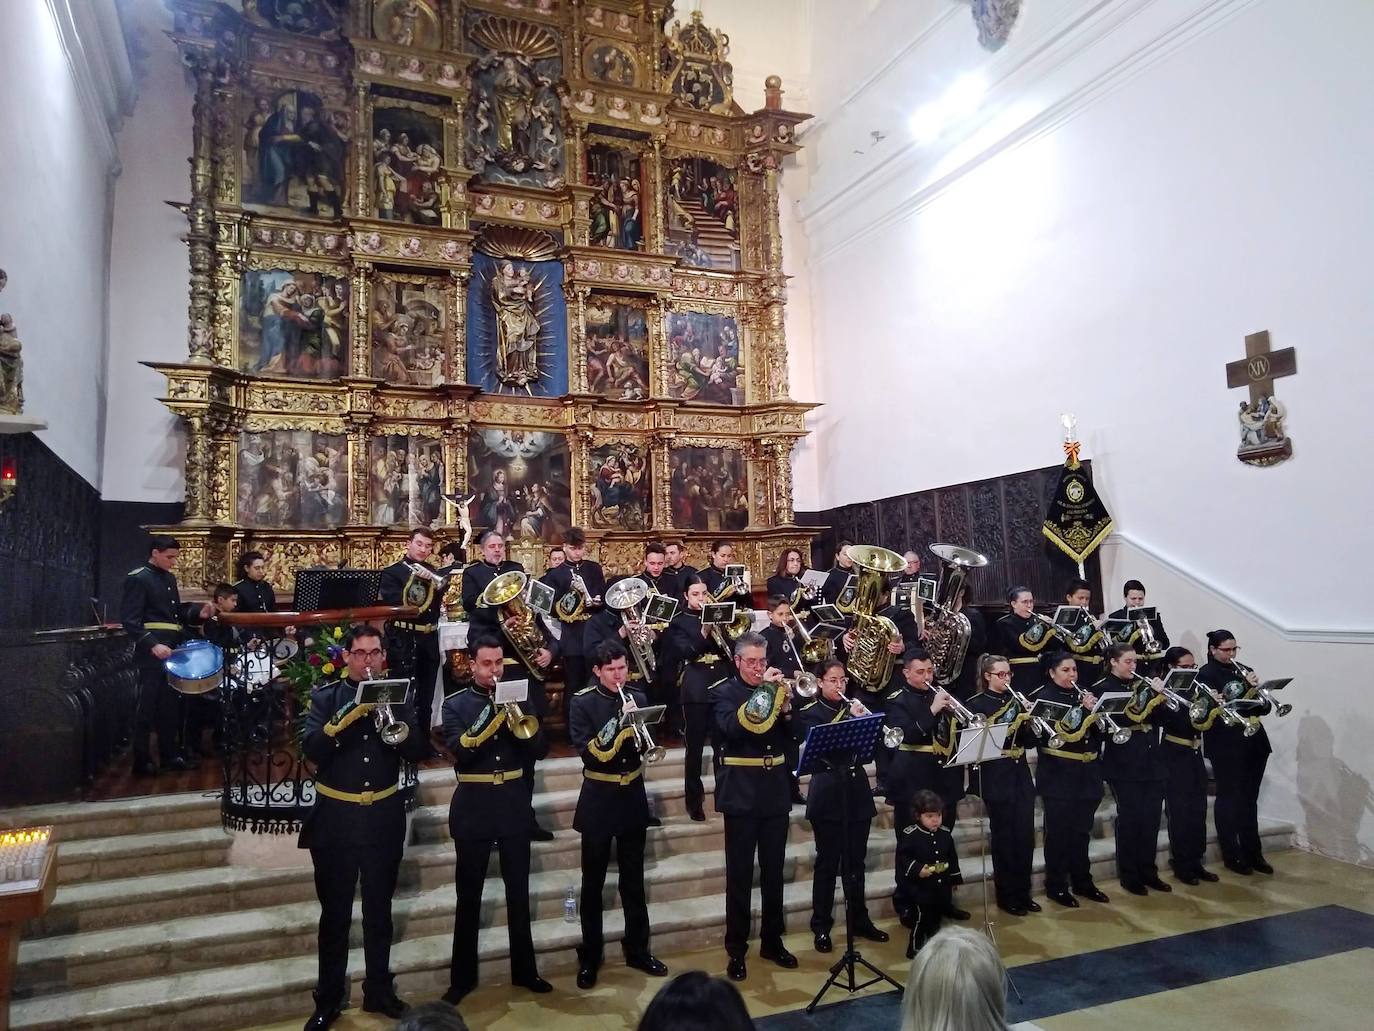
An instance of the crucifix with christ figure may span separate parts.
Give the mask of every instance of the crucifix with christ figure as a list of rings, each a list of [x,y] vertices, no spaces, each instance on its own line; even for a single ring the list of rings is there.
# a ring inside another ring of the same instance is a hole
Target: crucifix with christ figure
[[[1292,347],[1272,352],[1268,330],[1245,336],[1246,358],[1228,363],[1226,367],[1228,388],[1249,386],[1249,400],[1240,402],[1238,415],[1242,440],[1236,456],[1247,464],[1270,465],[1292,456],[1292,443],[1285,434],[1283,422],[1287,411],[1274,395],[1273,380],[1296,374],[1296,354]]]

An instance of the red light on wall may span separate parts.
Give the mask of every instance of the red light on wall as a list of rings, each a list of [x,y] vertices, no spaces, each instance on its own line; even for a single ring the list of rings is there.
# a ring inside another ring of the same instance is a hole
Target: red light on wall
[[[9,486],[14,486],[17,482],[17,461],[12,457],[6,457],[0,460],[0,483]]]

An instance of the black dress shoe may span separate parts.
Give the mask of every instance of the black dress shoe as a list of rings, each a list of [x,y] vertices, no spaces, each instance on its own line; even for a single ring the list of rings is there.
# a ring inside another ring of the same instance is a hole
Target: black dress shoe
[[[1121,887],[1129,893],[1138,896],[1148,896],[1149,892],[1143,884],[1133,883],[1121,882]],[[1090,894],[1086,893],[1091,898]]]
[[[943,915],[953,920],[960,921],[966,921],[970,919],[971,915],[969,912],[952,904],[945,910]]]
[[[651,816],[648,821],[648,827],[662,827],[662,820],[655,816]]]
[[[597,968],[592,965],[584,965],[579,968],[576,978],[577,988],[585,990],[594,987],[597,982]]]
[[[1167,893],[1172,891],[1172,887],[1168,883],[1163,881],[1157,876],[1144,879],[1142,883],[1149,889]]]
[[[668,972],[668,966],[651,954],[645,954],[632,957],[627,956],[625,962],[627,967],[639,970],[651,976],[658,977],[666,976]]]
[[[890,941],[890,935],[871,923],[856,927],[854,931],[855,935],[869,941],[884,943]]]
[[[512,985],[523,988],[538,994],[543,994],[551,992],[553,988],[551,984],[535,974],[525,978],[512,979]]]
[[[1263,874],[1270,875],[1274,875],[1274,868],[1266,861],[1262,858],[1256,858],[1251,860],[1249,865],[1253,870]]]
[[[476,984],[468,984],[464,985],[452,986],[441,996],[442,1001],[456,1007],[462,1000],[475,989]]]
[[[799,963],[796,957],[792,954],[780,942],[768,947],[761,947],[759,954],[761,959],[770,961],[785,969],[794,969],[798,967]]]
[[[791,793],[791,801],[792,805],[806,805],[806,798],[798,790]]]
[[[1036,902],[1030,898],[1026,898],[1022,903],[1023,907],[1030,913],[1038,913],[1042,911],[1042,907]]]
[[[1087,898],[1092,901],[1100,903],[1108,903],[1110,900],[1107,895],[1094,885],[1091,885],[1084,889],[1075,891],[1075,895]]]
[[[317,997],[315,1011],[304,1026],[304,1031],[326,1031],[340,1016],[341,1008],[338,1003],[320,1003]]]
[[[744,957],[731,957],[727,965],[727,976],[733,981],[742,981],[746,979],[747,975],[747,969]]]
[[[1249,876],[1253,873],[1253,869],[1247,864],[1238,860],[1233,861],[1228,860],[1223,863],[1225,867],[1235,873],[1244,876]]]
[[[704,822],[706,818],[701,808],[689,809],[690,819],[695,822]]]
[[[814,946],[816,950],[821,953],[830,953],[833,949],[833,943],[829,934],[815,934],[814,939]]]
[[[530,828],[530,841],[546,842],[554,840],[554,833],[536,824]]]
[[[1046,895],[1051,900],[1067,908],[1079,908],[1080,904],[1077,899],[1071,892],[1064,890],[1065,891],[1051,892]]]
[[[392,1019],[396,1019],[400,1017],[410,1009],[409,1005],[399,998],[394,991],[387,996],[372,998],[365,997],[362,1009],[367,1012],[379,1013]]]
[[[1207,869],[1199,867],[1196,871],[1196,875],[1198,879],[1205,882],[1214,883],[1220,880],[1219,876]]]
[[[1199,883],[1199,878],[1191,873],[1184,874],[1175,872],[1175,878],[1181,883],[1191,886],[1197,886]]]
[[[1011,903],[997,902],[998,907],[1010,915],[1021,917],[1026,916],[1029,911],[1018,903]]]

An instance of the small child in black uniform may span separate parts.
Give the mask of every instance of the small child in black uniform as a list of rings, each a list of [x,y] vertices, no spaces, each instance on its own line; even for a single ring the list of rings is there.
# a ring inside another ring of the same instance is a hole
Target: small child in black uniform
[[[962,882],[953,839],[949,831],[942,826],[944,802],[934,791],[922,790],[913,795],[913,808],[918,822],[903,829],[897,857],[897,866],[906,881],[919,913],[918,921],[912,929],[906,954],[909,959],[939,930],[943,913],[949,909],[954,886]]]

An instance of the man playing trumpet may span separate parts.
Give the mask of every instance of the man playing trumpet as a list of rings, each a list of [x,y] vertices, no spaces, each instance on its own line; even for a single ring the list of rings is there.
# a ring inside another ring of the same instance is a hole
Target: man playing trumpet
[[[650,927],[644,885],[644,851],[649,812],[643,773],[648,740],[641,740],[627,714],[647,704],[644,691],[628,686],[628,657],[624,648],[613,641],[603,642],[590,654],[595,684],[576,693],[569,709],[569,735],[585,766],[573,827],[581,836],[581,920],[582,932],[577,983],[582,990],[594,987],[603,955],[602,896],[613,844],[625,923],[623,944],[626,965],[658,977],[667,974],[667,967],[649,952]]]

